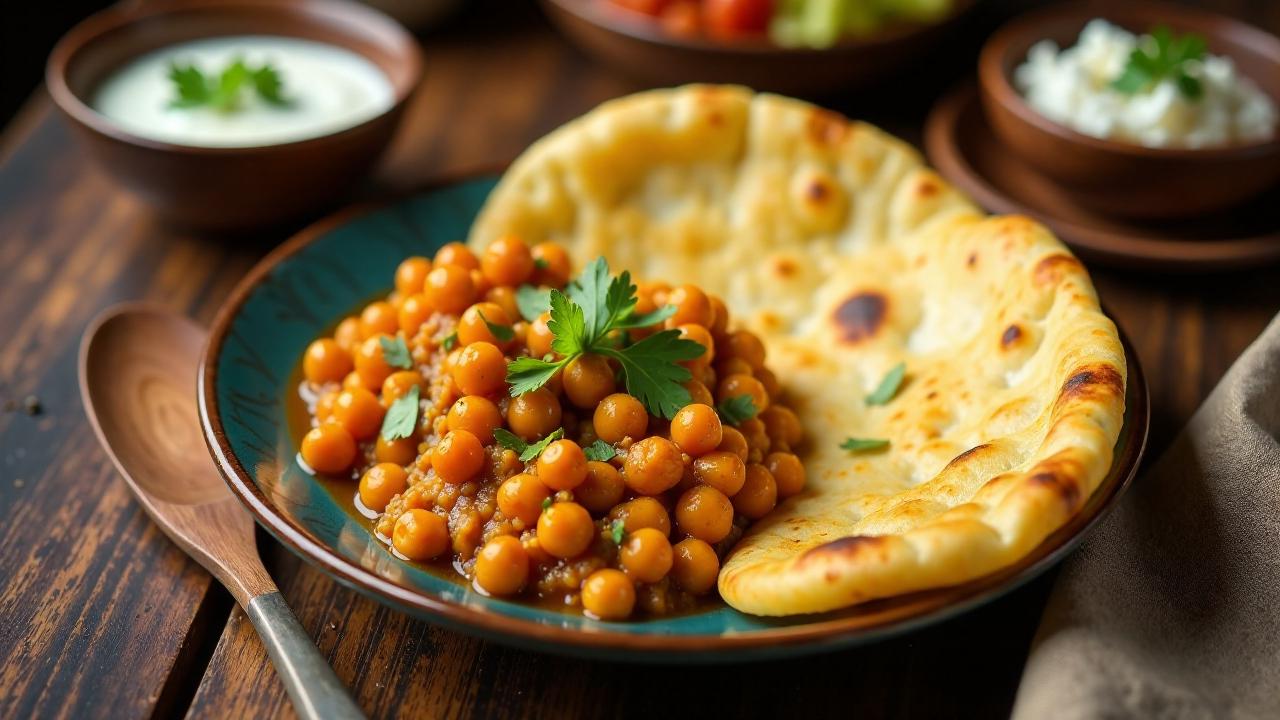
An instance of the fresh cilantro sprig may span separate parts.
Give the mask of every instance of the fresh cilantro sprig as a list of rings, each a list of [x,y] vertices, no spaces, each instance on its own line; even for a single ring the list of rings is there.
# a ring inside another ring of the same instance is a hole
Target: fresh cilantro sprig
[[[615,545],[621,545],[625,537],[625,525],[624,521],[620,519],[615,519],[610,526],[610,538]]]
[[[756,416],[758,411],[750,395],[744,394],[729,398],[718,404],[715,409],[724,423],[734,426],[738,426],[743,422]]]
[[[613,446],[598,438],[594,443],[584,448],[584,454],[589,461],[607,462],[615,457],[619,454],[618,450]]]
[[[887,373],[873,392],[865,397],[865,402],[869,405],[874,405],[878,406],[885,405],[895,397],[905,376],[906,366],[905,362],[900,362]]]
[[[412,386],[406,394],[395,400],[385,414],[380,432],[383,439],[389,442],[400,439],[411,437],[416,429],[420,394],[418,386]]]
[[[172,108],[187,109],[202,107],[210,107],[219,112],[228,113],[238,110],[241,106],[243,89],[251,89],[264,101],[273,105],[284,106],[290,103],[283,93],[283,81],[278,70],[269,63],[256,67],[251,67],[238,57],[217,74],[207,75],[192,63],[182,64],[171,62],[168,76],[174,87],[174,97],[169,104]]]
[[[536,390],[546,384],[563,367],[583,354],[594,353],[616,360],[621,367],[627,391],[642,402],[651,414],[669,419],[691,399],[681,384],[692,378],[690,371],[678,363],[696,358],[706,351],[701,344],[681,338],[677,330],[660,331],[630,345],[617,342],[617,332],[655,325],[675,313],[675,307],[668,305],[648,313],[636,314],[637,290],[626,271],[613,278],[604,259],[598,258],[587,266],[577,280],[567,288],[568,294],[552,289],[549,294],[550,318],[548,328],[553,335],[552,350],[561,356],[559,360],[520,357],[509,365],[507,379],[512,397]]]
[[[852,452],[861,452],[879,450],[889,446],[890,441],[886,439],[856,438],[849,437],[839,446],[843,449]]]
[[[482,311],[478,311],[479,316],[486,326],[488,330],[495,338],[501,342],[509,342],[514,339],[515,335],[513,328],[511,326],[499,324],[489,321]]]
[[[442,342],[442,347],[446,352],[451,351],[458,345],[458,336],[456,330],[447,335]]]
[[[527,284],[519,287],[516,292],[516,303],[522,317],[529,322],[533,322],[544,312],[550,309],[550,290],[545,288],[538,288]]]
[[[389,366],[404,369],[412,369],[412,359],[408,348],[403,338],[382,336],[379,340],[383,354],[383,359]]]
[[[564,436],[564,428],[558,428],[537,442],[531,444],[527,443],[517,436],[504,428],[494,428],[495,439],[500,445],[517,453],[521,462],[528,462],[538,457],[548,445]]]
[[[1153,29],[1149,35],[1141,36],[1136,47],[1132,50],[1122,71],[1110,84],[1113,89],[1126,94],[1134,94],[1145,91],[1166,78],[1172,79],[1180,92],[1189,99],[1197,99],[1204,93],[1200,79],[1189,72],[1193,63],[1203,60],[1207,48],[1203,37],[1193,33],[1175,36],[1167,26],[1162,25]]]

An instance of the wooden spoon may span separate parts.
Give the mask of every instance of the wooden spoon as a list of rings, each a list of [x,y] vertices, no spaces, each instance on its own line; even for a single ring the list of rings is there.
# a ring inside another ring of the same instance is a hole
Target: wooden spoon
[[[363,718],[362,714],[291,611],[262,564],[255,547],[253,518],[236,500],[212,464],[200,431],[195,396],[198,362],[206,340],[206,331],[190,320],[153,306],[125,303],[106,310],[90,324],[80,347],[79,380],[84,407],[99,441],[144,509],[168,536],[227,587],[245,611],[263,641],[299,716],[306,718]]]

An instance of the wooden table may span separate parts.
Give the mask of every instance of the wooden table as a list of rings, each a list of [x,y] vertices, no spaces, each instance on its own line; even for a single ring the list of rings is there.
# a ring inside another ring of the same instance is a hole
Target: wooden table
[[[168,230],[90,165],[40,92],[0,138],[0,402],[18,406],[0,414],[0,717],[119,716],[269,717],[292,714],[287,699],[253,631],[225,591],[154,528],[98,449],[82,412],[75,381],[77,345],[90,317],[112,302],[149,299],[208,322],[232,287],[277,238],[219,242]],[[447,717],[739,715],[998,716],[1007,714],[1051,578],[1042,579],[976,612],[927,630],[856,650],[782,663],[697,668],[652,667],[559,659],[477,641],[398,614],[341,587],[262,537],[261,551],[302,622],[371,717]],[[605,99],[639,87],[595,67],[565,45],[526,9],[509,18],[493,7],[476,9],[448,31],[426,37],[428,76],[399,137],[364,197],[412,188],[434,176],[506,162],[537,137]],[[1154,415],[1152,450],[1159,451],[1280,305],[1280,268],[1215,278],[1145,277],[1094,270],[1104,301],[1135,342],[1150,381]],[[833,107],[873,120],[915,141],[926,106],[955,75],[944,73],[930,82],[901,83],[896,90],[827,100]],[[1227,10],[1280,30],[1280,3],[1240,0]],[[1007,7],[978,16],[957,52],[971,53],[977,41]],[[21,407],[29,394],[39,398],[40,411],[32,416]]]

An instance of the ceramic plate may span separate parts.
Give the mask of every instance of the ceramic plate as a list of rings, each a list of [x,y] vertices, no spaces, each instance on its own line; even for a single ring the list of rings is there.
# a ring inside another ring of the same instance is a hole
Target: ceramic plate
[[[1126,340],[1129,376],[1125,423],[1116,448],[1114,467],[1081,513],[1015,567],[961,586],[873,602],[843,612],[783,619],[756,619],[719,604],[703,612],[670,618],[615,623],[592,620],[577,614],[485,597],[466,586],[396,559],[370,534],[367,521],[352,516],[319,482],[298,468],[296,443],[286,421],[286,408],[296,390],[290,379],[306,346],[339,319],[376,295],[386,293],[396,265],[407,255],[431,255],[440,244],[465,238],[469,225],[496,179],[486,177],[443,186],[389,206],[348,210],[307,229],[270,254],[243,280],[216,320],[202,364],[199,391],[201,418],[210,450],[233,491],[275,537],[336,580],[394,608],[444,626],[510,644],[548,651],[625,660],[681,661],[739,660],[800,654],[863,643],[948,618],[997,597],[1041,573],[1062,558],[1121,493],[1136,471],[1149,424],[1146,385],[1136,358]]]

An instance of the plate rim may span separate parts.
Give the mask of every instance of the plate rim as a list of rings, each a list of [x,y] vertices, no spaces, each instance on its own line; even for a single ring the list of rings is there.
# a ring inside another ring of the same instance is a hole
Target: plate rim
[[[217,361],[231,325],[248,299],[282,262],[297,254],[330,231],[372,212],[455,185],[492,176],[492,169],[451,175],[382,201],[354,203],[308,225],[263,257],[237,284],[219,310],[212,325],[197,373],[197,401],[203,437],[221,475],[234,495],[268,531],[286,547],[339,582],[400,611],[501,642],[567,653],[630,651],[650,656],[677,653],[683,658],[725,656],[751,659],[749,653],[784,649],[817,651],[879,639],[946,620],[1013,590],[1052,567],[1078,545],[1115,504],[1136,476],[1147,444],[1150,416],[1150,398],[1144,373],[1128,337],[1117,323],[1127,365],[1126,413],[1131,421],[1124,423],[1117,441],[1126,440],[1122,453],[1113,458],[1108,477],[1116,470],[1117,479],[1105,497],[1097,487],[1086,505],[1015,564],[964,583],[871,602],[888,606],[869,615],[846,615],[741,633],[694,633],[688,634],[640,633],[611,630],[608,624],[589,632],[552,625],[474,607],[435,596],[392,582],[342,556],[302,527],[278,512],[236,457],[223,428],[216,395]]]

